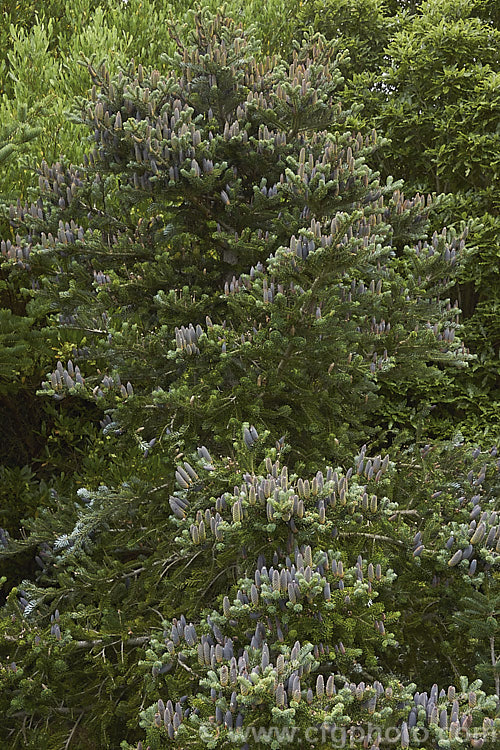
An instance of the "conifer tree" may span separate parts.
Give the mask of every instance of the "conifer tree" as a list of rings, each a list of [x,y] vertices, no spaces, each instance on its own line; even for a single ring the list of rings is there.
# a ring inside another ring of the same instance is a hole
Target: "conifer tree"
[[[294,746],[295,736],[255,737],[251,727],[301,731],[323,725],[356,734],[373,716],[381,730],[397,729],[401,747],[417,746],[416,725],[427,732],[427,747],[461,738],[493,745],[498,697],[495,565],[498,553],[496,449],[471,453],[456,443],[441,451],[421,442],[425,413],[441,396],[452,368],[467,364],[467,353],[456,335],[458,310],[445,295],[464,250],[466,233],[424,236],[430,198],[403,196],[401,183],[382,182],[369,165],[377,134],[354,134],[338,102],[340,57],[322,35],[306,36],[289,65],[276,57],[257,64],[255,42],[231,20],[199,11],[190,37],[174,30],[179,52],[169,60],[170,77],[133,63],[115,78],[91,67],[95,86],[82,114],[96,144],[83,166],[42,164],[39,194],[31,204],[13,206],[10,217],[17,241],[1,246],[13,280],[36,281],[31,310],[51,316],[63,342],[40,393],[58,404],[90,402],[99,410],[105,440],[97,443],[87,481],[75,494],[57,493],[26,526],[26,538],[1,537],[4,558],[31,551],[40,572],[10,592],[2,624],[5,736],[21,747],[27,732],[32,746],[115,747],[140,740],[139,717],[151,748],[175,747]],[[391,447],[395,463],[386,450],[368,451],[364,442]]]
[[[56,309],[72,343],[84,343],[105,379],[79,365],[89,393],[111,408],[129,380],[135,388],[134,418],[153,438],[167,425],[206,443],[215,419],[225,419],[226,429],[215,436],[226,452],[245,418],[295,438],[308,431],[308,457],[321,460],[376,431],[381,439],[393,436],[402,425],[417,424],[422,403],[440,399],[447,382],[444,362],[463,365],[467,355],[455,335],[458,311],[445,298],[446,286],[467,236],[443,233],[425,241],[425,215],[430,200],[418,195],[407,199],[391,178],[384,185],[366,163],[377,144],[376,134],[350,133],[335,93],[341,79],[333,46],[317,34],[297,48],[290,67],[273,58],[257,64],[250,41],[222,24],[219,38],[210,39],[216,28],[197,24],[196,43],[169,61],[175,74],[164,80],[154,71],[146,78],[140,65],[110,81],[106,71],[93,71],[99,87],[85,111],[98,145],[86,168],[42,165],[39,202],[13,209],[13,225],[29,227],[28,244],[20,239],[32,269],[43,276],[43,288],[34,303]],[[70,380],[57,386],[57,397],[85,392]],[[391,398],[389,424],[378,407],[384,396]],[[143,399],[153,400],[144,419]]]

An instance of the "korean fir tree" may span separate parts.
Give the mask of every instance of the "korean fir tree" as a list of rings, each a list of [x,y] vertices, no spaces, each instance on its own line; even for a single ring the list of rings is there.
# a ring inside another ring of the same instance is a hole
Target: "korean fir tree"
[[[429,504],[428,467],[410,458],[408,466],[377,495],[390,462],[385,452],[368,460],[361,446],[366,436],[376,445],[409,445],[424,425],[425,411],[440,399],[454,367],[466,364],[467,355],[455,333],[457,311],[445,296],[466,237],[445,232],[425,238],[428,198],[403,196],[399,182],[383,181],[369,167],[377,133],[354,134],[338,102],[340,58],[320,34],[305,38],[288,65],[276,57],[256,62],[257,44],[231,20],[201,12],[193,16],[194,31],[173,30],[179,52],[167,60],[170,76],[134,64],[114,78],[104,69],[89,68],[96,84],[81,116],[96,144],[83,166],[42,164],[39,193],[31,204],[14,206],[10,215],[16,239],[3,249],[12,276],[36,281],[31,309],[48,315],[61,338],[60,357],[46,377],[40,394],[58,405],[89,402],[99,411],[105,438],[90,452],[87,480],[77,493],[59,491],[27,526],[25,538],[2,538],[4,558],[31,551],[40,572],[10,592],[4,622],[6,735],[19,745],[28,734],[32,746],[116,747],[121,739],[138,740],[137,716],[158,695],[157,677],[165,680],[173,700],[185,694],[204,720],[209,718],[203,673],[175,650],[185,632],[163,637],[164,622],[183,613],[206,637],[213,621],[221,635],[199,643],[189,628],[190,646],[210,649],[200,668],[212,663],[211,649],[233,640],[227,666],[243,653],[249,618],[257,628],[254,652],[266,645],[273,662],[281,647],[294,700],[301,694],[299,667],[341,683],[362,677],[374,687],[367,700],[384,691],[395,720],[403,719],[409,694],[457,677],[449,661],[435,668],[447,603],[480,590],[497,555],[493,469],[477,470],[485,489],[481,560],[469,577],[467,540],[473,493],[454,501],[459,468],[452,461],[441,481],[450,495],[442,509]],[[457,673],[475,679],[474,665],[480,661],[491,694],[490,628],[456,665]],[[424,613],[433,606],[431,582],[457,564],[432,624],[431,646],[418,629]],[[466,713],[464,682],[446,720],[477,723],[483,710],[488,730],[495,700],[481,693],[478,712]],[[152,710],[142,719],[157,747],[167,746],[184,717],[160,725]],[[270,712],[276,702],[272,669],[258,691]],[[449,554],[442,534],[458,512],[457,547]],[[197,727],[178,737],[178,747],[204,746]],[[231,611],[233,587],[240,605],[261,601],[266,609]],[[385,623],[398,623],[403,605],[407,611],[398,634],[384,639]],[[449,652],[466,641],[459,617]],[[432,706],[445,710],[444,696],[433,694]],[[356,479],[344,469],[355,458]],[[338,571],[339,561],[348,573],[346,585]],[[338,666],[328,663],[338,646]],[[477,613],[491,603],[474,601]],[[260,593],[255,570],[267,588]]]
[[[257,64],[252,43],[234,24],[195,16],[195,32],[169,62],[173,73],[165,78],[134,65],[111,81],[107,72],[91,70],[97,82],[84,114],[98,144],[84,168],[42,165],[38,203],[14,208],[12,220],[32,268],[44,281],[33,305],[50,305],[67,334],[68,346],[88,352],[89,363],[78,362],[85,385],[71,378],[45,386],[49,395],[98,398],[103,409],[118,407],[129,380],[136,394],[120,418],[153,439],[166,427],[208,444],[212,439],[226,453],[245,419],[289,435],[294,446],[307,445],[302,461],[338,456],[370,434],[393,439],[402,425],[416,425],[423,405],[441,400],[447,384],[446,362],[463,366],[466,355],[455,334],[457,310],[446,300],[446,287],[465,244],[464,236],[443,232],[426,241],[424,233],[428,200],[418,194],[407,199],[391,178],[383,184],[367,163],[377,144],[376,133],[352,133],[337,99],[339,57],[320,35],[305,39],[289,66],[274,57]],[[385,418],[379,405],[390,399]]]
[[[449,451],[438,455],[427,445],[407,465],[416,476],[410,484],[396,474],[387,456],[368,457],[364,446],[349,471],[327,469],[305,480],[290,473],[271,450],[256,473],[241,473],[242,484],[216,499],[210,509],[198,502],[201,479],[189,481],[189,489],[178,491],[175,512],[180,521],[177,543],[193,556],[215,548],[222,557],[233,543],[242,550],[241,563],[234,573],[235,580],[215,609],[207,608],[200,619],[181,616],[165,623],[162,635],[151,640],[141,669],[148,669],[161,697],[141,717],[149,748],[299,747],[311,740],[314,747],[345,746],[356,738],[365,747],[494,747],[498,737],[498,672],[497,659],[498,630],[494,615],[499,603],[491,567],[498,562],[497,520],[498,466],[491,453],[453,447],[455,482],[446,479]],[[478,678],[479,648],[488,663],[489,681],[485,693]],[[200,448],[201,471],[215,468],[206,448]],[[393,497],[413,484],[413,499],[399,504]],[[463,622],[450,638],[454,621],[469,618],[470,632]],[[221,572],[205,587],[205,592],[220,579]],[[431,501],[441,495],[441,505]]]
[[[23,593],[12,591],[7,608],[12,621],[5,636],[14,664],[7,660],[3,669],[9,737],[31,720],[33,743],[51,748],[73,732],[76,747],[137,747],[139,718],[146,748],[295,747],[307,737],[326,748],[333,739],[372,734],[369,747],[443,747],[495,747],[498,730],[498,626],[494,615],[498,608],[498,466],[495,451],[468,450],[456,445],[441,451],[431,445],[409,454],[399,470],[387,455],[369,455],[364,445],[349,469],[326,466],[309,476],[287,471],[288,445],[265,448],[266,436],[246,427],[231,457],[214,458],[204,445],[176,465],[175,480],[151,488],[138,481],[113,494],[107,486],[81,493],[77,524],[64,535],[64,524],[47,514],[33,523],[30,544],[46,535],[39,549],[42,571],[37,582],[25,582]],[[43,717],[50,717],[51,731],[43,729]]]

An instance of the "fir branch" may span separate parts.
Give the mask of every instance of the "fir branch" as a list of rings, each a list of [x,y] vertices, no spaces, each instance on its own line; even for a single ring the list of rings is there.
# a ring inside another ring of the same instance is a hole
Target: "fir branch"
[[[369,532],[339,532],[339,536],[347,538],[350,537],[362,537],[372,539],[378,541],[384,541],[402,547],[406,547],[405,543],[395,538],[392,538],[384,535],[368,533]]]

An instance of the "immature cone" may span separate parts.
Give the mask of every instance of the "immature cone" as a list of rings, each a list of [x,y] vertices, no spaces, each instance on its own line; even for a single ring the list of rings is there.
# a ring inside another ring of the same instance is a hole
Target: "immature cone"
[[[458,550],[452,557],[448,562],[448,565],[451,567],[457,565],[461,560],[463,555],[462,550]]]
[[[237,523],[241,521],[241,510],[240,501],[237,501],[232,507],[232,512],[233,522]]]
[[[316,694],[318,698],[322,698],[324,694],[324,680],[323,675],[318,675],[318,677],[316,683]]]
[[[283,683],[279,683],[277,686],[276,691],[276,704],[279,708],[284,706],[284,688]]]
[[[258,603],[259,597],[257,588],[254,583],[251,586],[251,600],[253,605],[257,607]]]
[[[176,480],[180,487],[184,489],[189,489],[189,484],[187,480],[181,475],[179,471],[175,471],[175,476]]]
[[[331,698],[335,693],[334,677],[331,674],[328,678],[326,686],[326,693],[327,697]]]
[[[473,535],[470,540],[470,544],[475,544],[481,541],[484,536],[486,528],[485,523],[481,521],[477,527]]]
[[[301,701],[301,691],[300,678],[296,677],[294,681],[292,692],[292,697],[294,701],[299,702]]]
[[[406,722],[403,722],[401,729],[401,748],[408,748],[409,746],[409,737],[408,726]]]
[[[284,671],[284,656],[280,653],[277,658],[276,665],[276,669],[278,674],[282,674]]]

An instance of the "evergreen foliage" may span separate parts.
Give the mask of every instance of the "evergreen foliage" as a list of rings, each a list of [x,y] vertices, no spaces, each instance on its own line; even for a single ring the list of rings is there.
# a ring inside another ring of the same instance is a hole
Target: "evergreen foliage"
[[[226,5],[227,14],[254,25],[254,34],[262,43],[260,57],[277,52],[289,58],[294,37],[299,39],[309,24],[335,41],[337,52],[349,52],[337,62],[345,82],[337,89],[343,102],[357,111],[355,128],[367,133],[374,125],[392,144],[373,155],[372,166],[380,170],[383,180],[392,174],[406,178],[407,192],[447,191],[448,199],[434,204],[430,211],[432,231],[446,225],[461,233],[463,220],[476,216],[469,238],[470,253],[461,268],[450,298],[460,303],[465,345],[477,356],[460,376],[441,390],[441,408],[433,412],[435,430],[450,438],[458,427],[469,439],[481,433],[492,437],[498,433],[498,280],[497,275],[498,235],[495,180],[497,141],[496,95],[498,16],[495,3],[442,0],[423,3],[396,2],[384,4],[363,0],[329,0],[292,4],[278,0],[241,3],[237,0]],[[25,201],[29,184],[33,184],[33,165],[44,158],[50,164],[64,155],[68,162],[81,163],[84,144],[80,128],[68,115],[74,95],[85,95],[92,81],[81,57],[90,58],[96,70],[104,59],[112,75],[132,58],[167,73],[161,52],[175,50],[168,29],[186,5],[180,1],[171,5],[152,3],[81,0],[77,3],[49,2],[36,12],[31,4],[4,7],[5,90],[1,107],[2,123],[16,123],[19,107],[23,105],[42,132],[28,145],[26,158],[10,159],[0,177],[0,189]],[[25,74],[25,59],[32,60],[30,81]]]
[[[223,15],[201,10],[188,14],[186,26],[174,26],[159,69],[132,61],[119,70],[87,60],[92,89],[72,118],[72,126],[90,134],[83,164],[41,162],[38,191],[9,208],[9,239],[2,240],[4,287],[23,307],[2,312],[3,372],[1,385],[7,401],[43,366],[38,400],[45,404],[43,474],[9,466],[2,476],[24,502],[25,518],[7,514],[0,537],[8,594],[0,622],[1,739],[11,748],[162,748],[331,746],[332,737],[350,742],[375,725],[366,747],[398,747],[495,747],[500,729],[498,650],[499,461],[496,448],[469,447],[460,435],[445,444],[436,441],[436,415],[474,361],[461,339],[460,309],[450,295],[472,252],[467,238],[484,230],[473,221],[434,231],[436,220],[449,209],[445,199],[403,192],[403,184],[376,170],[389,143],[370,128],[359,133],[360,112],[342,108],[348,59],[337,41],[306,31],[287,59],[261,48],[257,34]],[[370,59],[366,38],[360,42],[353,24],[351,40]]]
[[[85,336],[87,359],[94,360],[103,377],[86,371],[77,382],[70,371],[61,381],[56,369],[43,388],[60,399],[67,393],[99,399],[103,407],[114,406],[117,394],[127,399],[126,381],[140,388],[132,412],[152,438],[167,426],[207,442],[214,420],[225,419],[228,431],[215,438],[226,453],[243,420],[259,421],[301,446],[308,431],[308,461],[344,454],[349,444],[375,432],[382,439],[408,425],[419,428],[419,413],[441,399],[449,378],[445,363],[466,366],[468,356],[455,333],[458,311],[443,297],[453,269],[463,254],[467,227],[458,235],[444,231],[425,241],[424,229],[431,198],[406,198],[391,177],[383,184],[366,162],[378,142],[375,131],[366,137],[349,131],[335,95],[341,79],[336,67],[339,56],[317,36],[303,43],[288,69],[273,58],[258,64],[247,41],[221,37],[217,59],[203,37],[191,57],[182,48],[167,64],[176,73],[166,80],[153,70],[146,78],[141,65],[111,80],[105,68],[95,72],[94,102],[84,111],[98,145],[84,169],[42,163],[39,201],[11,210],[14,229],[29,226],[28,243],[18,240],[43,285],[32,306],[58,312],[60,326],[78,348]],[[144,418],[141,392],[153,399]],[[16,244],[5,252],[19,255]],[[175,347],[167,352],[175,332]],[[16,274],[28,271],[18,264]]]
[[[498,173],[499,133],[498,129],[499,26],[498,3],[489,1],[431,0],[413,5],[389,4],[359,0],[317,0],[303,5],[297,16],[300,28],[310,25],[337,40],[340,48],[347,46],[353,63],[343,70],[346,82],[342,97],[344,102],[363,106],[360,118],[391,140],[390,148],[379,151],[375,163],[383,177],[393,174],[404,177],[408,189],[424,192],[447,193],[447,198],[429,215],[434,229],[444,224],[458,227],[465,218],[477,218],[469,239],[472,251],[457,277],[454,291],[463,315],[463,337],[466,344],[477,357],[470,370],[446,394],[453,420],[441,411],[439,417],[442,434],[452,435],[458,417],[462,432],[471,437],[480,433],[498,433],[498,395],[500,391],[498,295],[499,291],[498,262],[500,239],[498,220]],[[363,24],[351,23],[360,14],[364,16]]]

